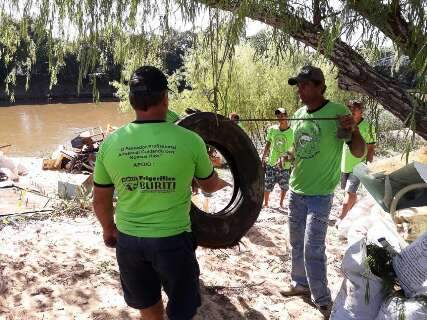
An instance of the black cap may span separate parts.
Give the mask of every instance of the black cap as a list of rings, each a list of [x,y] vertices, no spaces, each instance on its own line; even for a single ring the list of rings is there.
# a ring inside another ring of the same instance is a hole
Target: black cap
[[[143,66],[134,71],[129,81],[130,93],[135,94],[143,94],[159,93],[163,91],[168,90],[168,84],[167,79],[163,72],[157,68],[153,66]]]
[[[325,80],[324,75],[321,69],[310,65],[307,65],[302,68],[297,76],[288,79],[288,84],[291,85],[295,85],[303,81],[310,81],[319,82],[324,84]]]

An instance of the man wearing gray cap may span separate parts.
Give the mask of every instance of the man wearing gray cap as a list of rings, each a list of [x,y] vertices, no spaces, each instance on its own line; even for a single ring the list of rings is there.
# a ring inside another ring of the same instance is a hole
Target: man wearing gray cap
[[[306,105],[295,112],[294,117],[302,120],[296,120],[291,123],[294,131],[294,167],[290,179],[289,208],[289,228],[292,260],[291,287],[281,293],[285,296],[300,295],[311,295],[311,299],[325,318],[329,318],[332,303],[327,281],[325,243],[329,214],[331,209],[334,191],[340,179],[340,163],[344,143],[347,143],[352,154],[357,157],[363,156],[365,149],[365,143],[358,130],[348,109],[343,105],[335,103],[325,99],[324,95],[326,88],[323,72],[318,68],[311,66],[304,66],[297,76],[288,80],[289,85],[296,85],[300,99]]]

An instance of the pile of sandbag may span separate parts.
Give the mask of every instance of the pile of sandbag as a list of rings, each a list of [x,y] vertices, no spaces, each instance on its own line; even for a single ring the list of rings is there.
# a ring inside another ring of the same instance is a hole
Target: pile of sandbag
[[[368,235],[351,244],[345,254],[342,264],[342,270],[344,278],[341,288],[335,300],[330,320],[392,320],[397,319],[416,320],[427,319],[427,231],[410,245],[402,248],[402,241],[396,238],[394,232],[378,225],[368,230]],[[369,252],[368,245],[378,250]],[[371,252],[381,252],[386,253],[376,255]],[[379,267],[376,269],[372,269],[374,265]]]
[[[398,320],[402,319],[409,320],[423,320],[427,319],[427,231],[410,245],[405,248],[397,255],[393,259],[393,268],[396,274],[399,284],[403,291],[404,295],[395,293],[388,298],[383,304],[375,320]]]
[[[398,239],[400,238],[398,234],[396,226],[391,217],[390,214],[386,213],[375,201],[369,194],[357,202],[342,221],[338,225],[338,231],[340,239],[346,239],[349,244],[353,243],[360,240],[368,235],[368,231],[373,228],[377,229],[379,228],[381,233],[390,233],[393,235],[389,238]]]
[[[369,194],[357,202],[347,215],[338,225],[338,232],[341,239],[347,239],[348,243],[352,243],[362,238],[368,234],[368,230],[375,226],[382,226],[394,232],[398,232],[403,239],[408,242],[412,242],[422,234],[427,231],[427,206],[419,207],[413,207],[402,209],[396,211],[394,221],[389,213],[385,212],[375,201]]]

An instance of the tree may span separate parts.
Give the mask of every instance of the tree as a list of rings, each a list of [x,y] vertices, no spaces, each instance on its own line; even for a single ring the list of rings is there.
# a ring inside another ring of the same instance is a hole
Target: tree
[[[401,1],[359,0],[341,1],[343,8],[335,9],[331,7],[329,1],[312,1],[312,5],[308,7],[304,5],[304,1],[226,1],[200,0],[199,2],[211,7],[232,12],[234,15],[246,17],[263,22],[304,44],[317,50],[333,62],[338,68],[338,81],[340,88],[357,92],[372,97],[393,114],[414,128],[423,138],[427,139],[427,109],[426,102],[427,86],[426,82],[427,64],[427,22],[425,10],[427,5],[422,1]],[[398,54],[407,54],[419,79],[417,94],[412,94],[402,88],[399,82],[382,74],[366,61],[362,54],[341,39],[343,33],[349,36],[354,35],[355,30],[364,24],[368,26],[362,31],[366,37],[387,37],[393,42]],[[311,16],[312,22],[305,18]]]
[[[47,30],[49,34],[54,32],[54,26],[59,26],[59,34],[69,34],[69,24],[73,26],[79,39],[93,46],[101,33],[109,30],[119,42],[122,38],[121,34],[143,32],[156,13],[160,15],[161,21],[158,34],[166,35],[170,29],[168,19],[173,12],[180,10],[183,19],[194,22],[197,15],[206,5],[212,22],[217,18],[219,10],[230,12],[229,18],[230,26],[227,32],[227,42],[230,48],[236,44],[241,36],[245,19],[249,18],[260,21],[272,27],[274,31],[270,40],[276,43],[279,53],[288,51],[296,43],[316,50],[330,60],[338,68],[338,83],[341,88],[367,95],[379,103],[426,139],[427,135],[426,99],[427,91],[427,25],[426,4],[424,0],[349,0],[345,1],[319,0],[305,1],[299,0],[175,0],[175,4],[170,0],[121,0],[101,1],[85,0],[77,1],[29,0],[14,1],[0,0],[0,7],[11,12],[20,12],[24,15],[32,15],[36,22]],[[387,41],[391,42],[397,56],[406,55],[417,79],[415,91],[405,90],[398,81],[376,70],[364,51],[368,42],[372,49],[380,49]],[[213,40],[219,25],[213,26],[211,22],[207,32]],[[212,56],[218,65],[223,64],[223,60],[230,57]],[[97,61],[96,52],[91,52],[90,59]],[[219,99],[214,90],[214,103]],[[234,50],[227,50],[232,55]]]

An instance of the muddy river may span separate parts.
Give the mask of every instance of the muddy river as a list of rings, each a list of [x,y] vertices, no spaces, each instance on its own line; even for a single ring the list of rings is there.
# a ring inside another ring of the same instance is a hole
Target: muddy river
[[[87,129],[101,126],[105,130],[108,123],[114,126],[120,126],[128,122],[133,120],[134,115],[132,112],[124,113],[119,111],[117,102],[105,102],[97,105],[92,103],[58,104],[13,106],[9,107],[0,107],[0,146],[11,144],[11,147],[0,149],[0,151],[6,151],[8,155],[19,156],[43,156],[55,150],[58,145],[63,144],[67,144],[77,133]]]

